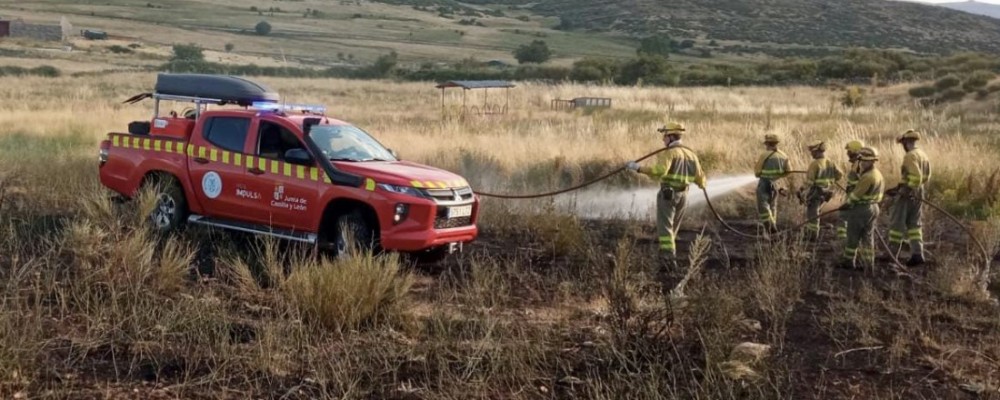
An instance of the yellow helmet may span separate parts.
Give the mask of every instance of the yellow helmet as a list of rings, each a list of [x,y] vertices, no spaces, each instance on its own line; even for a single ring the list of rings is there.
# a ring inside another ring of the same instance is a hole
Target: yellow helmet
[[[776,144],[781,142],[777,135],[773,134],[766,134],[765,137],[764,143],[772,143]]]
[[[909,129],[904,133],[897,138],[897,143],[901,143],[905,140],[911,139],[915,141],[920,140],[921,136],[919,132],[913,129]]]
[[[807,146],[810,151],[826,151],[827,149],[826,143],[823,141],[817,141],[813,142]]]
[[[861,141],[857,140],[852,140],[846,144],[845,149],[846,150],[850,152],[857,152],[861,150],[864,146],[864,145]]]
[[[859,159],[862,161],[878,161],[879,157],[878,152],[876,149],[870,147],[866,147],[859,150]]]
[[[658,132],[664,133],[677,134],[679,135],[685,133],[685,128],[683,124],[673,121],[669,121],[665,125],[658,129]]]

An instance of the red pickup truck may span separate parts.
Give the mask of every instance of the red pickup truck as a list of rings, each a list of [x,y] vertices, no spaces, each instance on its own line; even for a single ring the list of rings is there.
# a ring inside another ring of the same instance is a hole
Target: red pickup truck
[[[158,205],[151,216],[154,227],[168,232],[187,222],[267,235],[315,244],[339,255],[350,246],[414,253],[427,258],[437,258],[453,252],[477,237],[478,198],[462,176],[420,164],[400,160],[366,132],[344,121],[325,116],[323,106],[291,105],[278,102],[278,95],[262,85],[238,77],[190,74],[159,74],[155,92],[138,95],[127,101],[131,104],[150,97],[156,102],[153,120],[131,123],[128,133],[110,133],[100,146],[100,180],[105,186],[129,198],[147,184],[157,188]],[[160,116],[160,101],[187,102],[194,105],[179,115],[173,111]],[[238,107],[208,109],[220,105],[233,105]]]

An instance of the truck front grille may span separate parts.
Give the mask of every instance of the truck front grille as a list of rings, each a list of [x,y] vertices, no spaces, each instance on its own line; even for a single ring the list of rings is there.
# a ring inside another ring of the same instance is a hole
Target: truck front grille
[[[464,188],[444,189],[425,189],[428,195],[436,202],[440,204],[467,204],[473,200],[473,190],[469,187],[462,187]]]
[[[434,229],[445,229],[463,227],[472,225],[471,217],[464,217],[452,218],[450,219],[438,216],[434,222]]]

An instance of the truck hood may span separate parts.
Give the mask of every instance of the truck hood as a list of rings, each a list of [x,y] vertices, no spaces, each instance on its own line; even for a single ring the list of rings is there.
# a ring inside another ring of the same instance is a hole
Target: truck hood
[[[346,162],[338,161],[333,163],[335,167],[343,171],[361,176],[363,178],[370,178],[379,183],[426,188],[457,188],[470,186],[462,176],[440,169],[406,161],[383,162],[379,161],[359,162]]]

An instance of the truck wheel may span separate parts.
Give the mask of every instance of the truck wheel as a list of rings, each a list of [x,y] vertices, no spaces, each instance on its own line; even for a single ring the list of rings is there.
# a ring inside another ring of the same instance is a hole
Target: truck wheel
[[[374,232],[370,227],[360,211],[353,211],[343,215],[337,221],[336,235],[333,241],[335,256],[340,257],[349,255],[352,248],[362,252],[376,248],[374,241]]]
[[[150,219],[155,230],[162,232],[168,232],[176,230],[184,223],[187,216],[187,206],[183,191],[179,184],[172,178],[166,178],[155,185],[156,205],[151,214]]]

